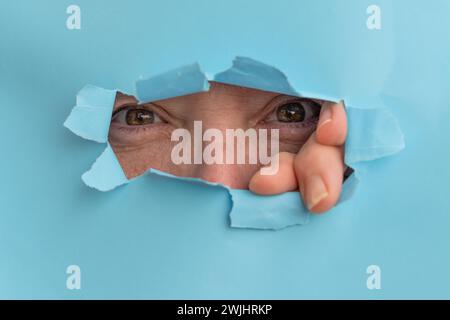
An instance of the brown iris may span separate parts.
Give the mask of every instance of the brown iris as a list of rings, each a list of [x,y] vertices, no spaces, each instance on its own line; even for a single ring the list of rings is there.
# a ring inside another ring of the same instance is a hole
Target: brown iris
[[[301,103],[297,102],[293,103],[288,103],[283,105],[278,108],[277,113],[277,117],[279,121],[284,122],[300,122],[304,120],[305,118],[305,110]]]
[[[141,125],[150,124],[154,122],[154,116],[153,112],[148,110],[142,109],[131,109],[127,111],[126,116],[126,123],[129,125]]]
[[[311,100],[306,100],[304,101],[300,101],[290,102],[285,104],[281,106],[277,109],[277,117],[278,121],[283,122],[303,122],[306,117],[306,109],[310,111],[307,112],[312,114],[308,115],[308,120],[310,117],[317,118],[320,112],[321,105]]]

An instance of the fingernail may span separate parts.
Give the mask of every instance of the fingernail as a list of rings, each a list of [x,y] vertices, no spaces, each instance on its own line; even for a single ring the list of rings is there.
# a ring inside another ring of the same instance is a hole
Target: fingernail
[[[332,120],[332,113],[331,106],[329,105],[324,105],[322,108],[319,118],[319,122],[317,128],[318,129],[324,125]]]
[[[324,199],[328,197],[328,193],[324,183],[322,179],[319,175],[312,175],[307,178],[305,182],[305,186],[306,190],[305,199],[308,210],[310,210],[320,203]]]

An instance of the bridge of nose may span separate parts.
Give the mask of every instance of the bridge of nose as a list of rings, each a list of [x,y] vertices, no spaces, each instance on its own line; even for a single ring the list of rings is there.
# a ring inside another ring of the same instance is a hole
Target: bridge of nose
[[[231,142],[227,140],[226,130],[230,129],[234,130],[239,129],[245,130],[249,129],[249,112],[241,112],[243,107],[237,103],[225,105],[214,104],[214,99],[207,106],[203,106],[193,111],[190,115],[190,120],[187,125],[193,139],[201,140],[202,154],[206,147],[216,141],[203,141],[203,135],[207,129],[215,129],[217,134],[219,134],[222,141],[223,164],[206,164],[203,158],[203,164],[194,165],[191,170],[193,176],[211,182],[220,183],[238,189],[247,189],[250,179],[258,169],[258,166],[249,164],[227,164],[227,148]],[[233,143],[233,157],[236,163],[237,151],[237,142],[234,137]],[[244,152],[246,160],[248,153],[248,149],[247,140]],[[194,154],[196,144],[192,142],[192,154]],[[201,137],[195,136],[200,133]]]

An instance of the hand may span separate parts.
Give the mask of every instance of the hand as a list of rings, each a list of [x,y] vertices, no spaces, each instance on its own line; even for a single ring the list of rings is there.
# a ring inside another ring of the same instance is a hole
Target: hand
[[[347,133],[347,118],[343,103],[326,102],[322,107],[316,131],[310,137],[297,154],[283,152],[279,154],[279,171],[274,175],[261,175],[260,171],[253,176],[249,184],[249,188],[252,192],[262,195],[273,195],[295,190],[299,191],[308,210],[315,213],[322,213],[331,209],[337,202],[341,192],[345,168],[344,157],[344,145]]]

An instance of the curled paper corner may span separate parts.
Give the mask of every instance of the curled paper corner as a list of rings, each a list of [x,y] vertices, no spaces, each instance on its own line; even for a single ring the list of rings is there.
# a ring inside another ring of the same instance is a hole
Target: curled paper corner
[[[104,192],[112,190],[117,187],[121,185],[125,184],[129,182],[122,169],[112,148],[108,142],[107,146],[101,155],[95,161],[90,169],[82,175],[82,179],[85,184],[90,187]]]
[[[63,125],[75,134],[85,139],[95,141],[101,143],[106,143],[108,140],[108,135],[113,108],[116,96],[117,90],[110,90],[91,85],[87,85],[78,92],[76,99],[76,104],[72,109],[70,114],[65,121]]]
[[[130,182],[126,177],[108,141],[108,135],[111,116],[117,90],[108,90],[89,85],[81,90],[77,97],[77,103],[64,124],[70,130],[83,138],[107,144],[106,148],[93,164],[90,170],[82,175],[82,179],[86,185],[101,191],[109,191],[120,185]],[[232,205],[229,213],[231,227],[253,229],[278,230],[295,225],[303,225],[308,223],[310,214],[303,204],[299,192],[290,192],[273,196],[259,196],[247,190],[232,189],[217,183],[212,183],[196,178],[183,178],[153,169],[149,169],[148,173],[176,179],[200,183],[209,186],[225,188],[228,192]],[[386,108],[364,109],[346,105],[348,117],[349,133],[345,148],[345,163],[350,166],[362,161],[369,161],[388,156],[398,152],[404,148],[404,136],[396,119]],[[236,57],[231,68],[216,75],[213,81],[291,95],[337,102],[341,100],[323,94],[309,93],[297,91],[291,86],[286,76],[276,68],[249,58]],[[139,100],[143,102],[153,101],[205,91],[209,89],[208,78],[196,62],[147,79],[141,79],[136,82],[136,90]],[[356,171],[344,182],[339,204],[351,198],[358,184],[358,172]]]
[[[311,214],[304,205],[298,192],[287,192],[282,194],[270,196],[263,196],[257,195],[248,190],[238,189],[232,189],[222,184],[209,182],[198,178],[180,177],[161,171],[154,169],[149,169],[145,175],[152,174],[171,179],[198,183],[208,187],[219,187],[226,190],[231,202],[231,207],[229,212],[230,222],[230,227],[243,229],[280,230],[291,226],[304,225],[308,223]],[[351,198],[356,189],[358,182],[358,178],[353,174],[344,183],[340,199],[339,204]],[[141,179],[141,176],[134,179]]]
[[[198,178],[188,177],[182,177],[178,176],[162,171],[152,168],[150,168],[146,173],[151,175],[152,174],[172,179],[175,179],[183,181],[193,182],[201,184],[206,186],[217,187],[228,189],[228,187],[224,185],[219,183],[211,182]],[[138,179],[140,177],[138,177],[134,179]]]

